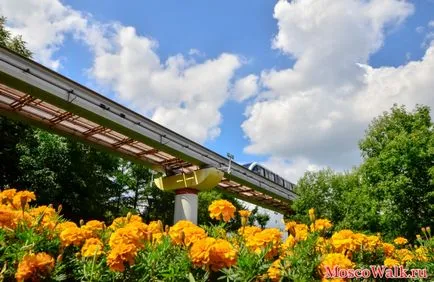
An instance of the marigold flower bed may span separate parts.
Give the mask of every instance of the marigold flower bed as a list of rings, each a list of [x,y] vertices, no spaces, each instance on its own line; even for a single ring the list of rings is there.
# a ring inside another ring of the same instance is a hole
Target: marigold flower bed
[[[405,238],[399,237],[391,242],[384,242],[379,234],[372,235],[346,230],[331,232],[333,225],[328,219],[316,219],[314,209],[309,211],[310,225],[292,221],[286,223],[287,238],[282,241],[283,235],[278,229],[272,228],[263,229],[246,225],[251,212],[244,210],[238,211],[243,225],[237,232],[226,232],[224,226],[235,217],[236,208],[229,202],[224,200],[214,201],[209,208],[210,216],[222,222],[216,226],[198,226],[188,221],[180,221],[172,226],[164,226],[161,221],[144,222],[139,216],[130,214],[117,218],[108,226],[103,222],[92,220],[78,224],[65,220],[59,215],[60,207],[56,210],[51,206],[30,207],[30,203],[37,198],[33,192],[8,189],[0,192],[0,280],[35,281],[43,280],[54,281],[215,281],[219,278],[225,278],[230,281],[326,281],[326,268],[339,267],[343,269],[365,268],[371,265],[384,265],[387,269],[399,265],[409,268],[423,268],[434,271],[434,245],[429,226],[424,228],[413,245]]]

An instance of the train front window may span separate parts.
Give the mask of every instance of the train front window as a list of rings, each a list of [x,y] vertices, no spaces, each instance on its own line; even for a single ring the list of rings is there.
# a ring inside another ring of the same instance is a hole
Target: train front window
[[[258,170],[258,174],[264,177],[265,173],[264,174],[264,169],[261,167],[256,166],[256,167]]]
[[[277,183],[281,186],[285,185],[284,184],[283,182],[284,182],[282,178],[278,176],[276,176],[277,180]]]

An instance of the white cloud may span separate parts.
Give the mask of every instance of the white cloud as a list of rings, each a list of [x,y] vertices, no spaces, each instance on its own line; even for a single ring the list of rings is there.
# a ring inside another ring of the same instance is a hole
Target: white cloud
[[[236,101],[241,102],[250,98],[257,94],[257,93],[259,89],[258,82],[258,76],[251,74],[239,79],[235,82],[232,92],[233,92],[233,97]]]
[[[267,89],[259,94],[259,99],[246,110],[247,119],[241,125],[251,144],[244,151],[255,154],[270,155],[269,165],[289,177],[298,177],[309,165],[319,167],[329,166],[339,169],[348,169],[359,162],[360,158],[357,148],[357,142],[363,135],[364,130],[372,118],[391,107],[393,103],[403,103],[411,106],[417,103],[434,104],[429,88],[433,89],[433,81],[429,77],[434,65],[431,58],[432,46],[420,62],[412,62],[397,68],[373,68],[368,66],[369,56],[381,48],[386,30],[396,29],[413,11],[413,6],[405,1],[388,0],[384,1],[376,0],[366,1],[297,0],[289,2],[280,0],[276,5],[274,15],[277,20],[279,31],[273,41],[273,47],[294,58],[296,62],[292,68],[281,70],[266,70],[262,72],[260,81]]]
[[[189,137],[199,142],[214,138],[219,135],[221,118],[219,110],[228,97],[231,79],[236,69],[241,66],[241,62],[237,55],[223,53],[217,58],[198,63],[191,58],[187,58],[180,54],[168,58],[165,62],[161,62],[156,52],[157,43],[145,37],[138,35],[133,27],[119,27],[116,35],[113,39],[111,48],[96,55],[94,65],[91,72],[97,80],[109,85],[118,93],[120,98],[130,104],[156,121]]]
[[[317,171],[325,167],[323,167],[310,163],[309,160],[300,156],[295,158],[290,161],[283,159],[285,158],[274,157],[268,158],[270,159],[260,164],[272,171],[276,173],[287,180],[291,181],[291,182],[296,184],[297,180],[302,176],[305,171]]]
[[[432,20],[428,23],[428,27],[433,28],[434,28],[434,20]]]
[[[425,27],[421,26],[419,26],[414,30],[418,33],[423,33],[425,31]]]
[[[7,25],[13,34],[20,34],[27,43],[29,48],[34,53],[37,60],[53,69],[58,69],[61,63],[59,58],[53,60],[53,55],[64,43],[65,37],[68,33],[77,34],[83,31],[87,25],[87,19],[79,12],[72,9],[56,0],[37,1],[25,0],[16,1],[0,0],[0,14],[7,17]]]
[[[56,55],[56,51],[61,48],[68,36],[87,45],[94,56],[94,63],[89,73],[99,82],[112,88],[118,94],[120,99],[154,120],[199,142],[214,138],[219,135],[222,118],[219,109],[229,97],[229,92],[234,71],[243,64],[237,55],[224,53],[216,58],[199,63],[192,58],[178,54],[170,57],[162,63],[156,51],[158,45],[157,41],[137,34],[135,28],[123,26],[119,23],[103,23],[95,21],[92,16],[75,10],[57,0],[36,1],[24,0],[14,1],[0,0],[0,13],[8,18],[8,26],[14,34],[21,34],[38,61],[56,70],[61,66],[61,59]],[[192,48],[189,55],[202,57],[205,55]]]

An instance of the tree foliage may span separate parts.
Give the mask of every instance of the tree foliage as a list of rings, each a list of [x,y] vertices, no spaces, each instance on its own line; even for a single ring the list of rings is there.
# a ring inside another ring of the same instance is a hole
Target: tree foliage
[[[316,172],[308,172],[300,179],[297,187],[298,199],[294,202],[293,207],[296,212],[295,218],[307,221],[307,210],[313,206],[320,216],[329,218],[336,223],[338,228],[352,228],[358,230],[367,230],[373,232],[382,232],[390,237],[404,235],[413,238],[423,226],[434,225],[434,131],[429,108],[425,106],[419,106],[412,112],[407,112],[404,106],[399,107],[395,105],[387,112],[373,120],[359,144],[363,160],[361,166],[348,172],[340,173],[327,169]]]

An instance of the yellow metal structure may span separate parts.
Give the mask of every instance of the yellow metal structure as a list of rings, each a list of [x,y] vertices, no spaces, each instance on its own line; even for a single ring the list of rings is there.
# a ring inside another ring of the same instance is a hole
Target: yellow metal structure
[[[218,185],[222,179],[224,174],[223,172],[214,168],[206,168],[190,172],[192,173],[173,175],[175,176],[161,177],[154,180],[154,182],[158,188],[164,191],[172,191],[185,188],[191,188],[196,189],[200,191],[205,191],[210,190]]]

